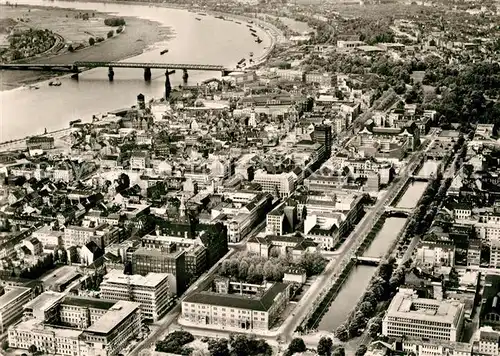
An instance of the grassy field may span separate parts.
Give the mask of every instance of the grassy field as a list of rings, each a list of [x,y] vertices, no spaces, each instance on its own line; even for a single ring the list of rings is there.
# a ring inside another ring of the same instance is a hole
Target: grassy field
[[[48,29],[62,36],[68,44],[78,45],[79,44],[88,45],[88,41],[90,37],[101,37],[106,38],[107,33],[115,28],[104,25],[104,20],[107,16],[103,14],[88,12],[89,20],[82,19],[83,12],[68,9],[50,8],[44,8],[17,6],[18,7],[0,6],[0,24],[4,24],[4,26],[0,26],[0,31],[6,33],[9,27],[5,24],[11,24],[17,21],[17,26],[30,27],[40,29]]]

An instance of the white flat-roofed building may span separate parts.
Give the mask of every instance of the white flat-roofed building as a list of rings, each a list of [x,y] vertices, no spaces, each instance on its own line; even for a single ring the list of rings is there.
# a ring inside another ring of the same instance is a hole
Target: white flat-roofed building
[[[142,324],[141,309],[140,303],[124,301],[118,301],[106,314],[87,329],[82,332],[82,338],[90,350],[89,355],[98,356],[108,356],[116,355],[124,349],[131,338],[136,337],[141,331]]]
[[[29,319],[9,328],[8,340],[10,348],[27,349],[32,345],[36,346],[38,351],[59,355],[73,356],[76,355],[78,356],[83,355],[82,351],[83,345],[79,339],[82,331],[78,329],[68,328],[59,328],[50,326],[37,319]]]
[[[108,309],[90,326],[86,328],[80,328],[64,326],[48,325],[49,320],[42,320],[35,318],[26,320],[9,328],[9,346],[14,348],[27,349],[34,344],[38,351],[49,354],[72,356],[115,356],[124,349],[129,341],[140,333],[142,324],[141,319],[141,309],[139,303],[121,301],[113,303],[103,301],[103,306]],[[46,308],[57,309],[52,307],[60,301],[57,295],[46,295],[46,298],[38,299],[37,304]],[[100,300],[86,298],[95,304]]]
[[[145,276],[137,275],[125,275],[122,271],[114,270],[104,276],[104,279],[100,286],[101,292],[101,298],[115,301],[122,300],[131,300],[141,303],[142,314],[144,319],[155,322],[159,320],[167,311],[172,299],[176,295],[175,284],[175,278],[172,274],[166,273],[149,273]]]
[[[274,193],[278,192],[280,197],[288,197],[292,193],[295,188],[296,179],[293,173],[270,174],[262,170],[255,171],[255,173],[253,182],[261,185],[264,192]]]
[[[465,308],[463,303],[456,301],[440,300],[418,298],[413,290],[407,289],[401,289],[393,299],[383,320],[382,327],[382,333],[386,336],[393,337],[412,336],[437,340],[458,341],[460,337],[464,321]]]
[[[402,339],[402,349],[406,355],[413,353],[417,356],[469,356],[474,355],[472,343],[459,342],[439,340],[435,340],[423,339],[419,337],[406,337]]]
[[[31,300],[32,296],[32,292],[30,288],[24,287],[8,287],[5,293],[0,298],[0,327],[1,333],[5,332],[8,326],[9,326],[21,317],[23,312],[22,306]]]
[[[53,311],[61,302],[64,299],[65,295],[64,293],[55,292],[51,291],[48,291],[41,294],[29,302],[23,305],[23,311],[24,317],[29,318],[33,318],[42,321],[50,320],[53,316]]]

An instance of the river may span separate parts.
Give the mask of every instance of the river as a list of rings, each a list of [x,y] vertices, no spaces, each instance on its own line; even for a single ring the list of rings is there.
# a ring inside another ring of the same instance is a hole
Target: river
[[[369,283],[375,272],[376,267],[362,265],[358,265],[353,268],[341,289],[320,322],[318,328],[319,330],[330,331],[334,330],[344,322],[359,300],[364,293]],[[385,221],[381,229],[363,255],[366,257],[383,257],[391,246],[406,223],[407,218],[389,217]],[[423,182],[416,182],[412,185],[410,184],[403,196],[405,199],[405,204],[410,208],[414,208],[425,190],[427,183]],[[408,202],[414,202],[413,205]]]
[[[164,70],[152,70],[152,83],[146,83],[143,79],[143,69],[115,69],[114,83],[108,81],[106,68],[97,68],[81,74],[78,82],[67,77],[61,79],[62,87],[50,87],[45,83],[39,85],[39,90],[20,88],[0,93],[1,112],[0,110],[0,142],[30,135],[43,133],[45,128],[50,131],[68,126],[69,121],[77,119],[88,120],[92,115],[131,106],[135,103],[137,94],[142,93],[146,95],[146,99],[162,97],[164,92]],[[186,10],[140,5],[54,1],[48,2],[41,0],[16,0],[17,4],[34,5],[43,5],[111,13],[126,17],[132,16],[158,22],[173,29],[174,37],[165,42],[157,43],[142,54],[125,60],[132,62],[156,62],[214,64],[232,67],[243,57],[249,58],[249,53],[253,52],[256,59],[273,43],[265,31],[255,27],[263,42],[257,45],[244,22],[240,24],[230,21],[226,21],[210,16],[199,16]],[[194,84],[206,79],[221,76],[219,72],[189,72],[189,84]],[[181,71],[171,77],[172,86],[182,84]],[[160,51],[166,47],[170,51],[161,57]],[[202,17],[202,21],[197,21],[195,17]]]

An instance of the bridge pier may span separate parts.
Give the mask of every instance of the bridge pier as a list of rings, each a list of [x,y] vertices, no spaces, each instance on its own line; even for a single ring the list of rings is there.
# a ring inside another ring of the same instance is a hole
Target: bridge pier
[[[71,70],[74,74],[71,75],[71,78],[77,80],[79,79],[79,74],[80,72],[78,66],[74,65],[71,68]]]
[[[186,85],[187,84],[189,76],[188,73],[187,69],[183,69],[183,77],[182,75],[183,83]]]
[[[110,66],[108,69],[108,78],[111,83],[114,79],[114,72],[113,67]]]
[[[151,69],[149,67],[145,67],[147,68],[144,68],[144,80],[147,82],[151,81],[152,74],[151,73]]]
[[[167,69],[166,68],[165,75],[165,99],[168,99],[170,95],[172,89],[170,80],[169,75],[172,73]]]

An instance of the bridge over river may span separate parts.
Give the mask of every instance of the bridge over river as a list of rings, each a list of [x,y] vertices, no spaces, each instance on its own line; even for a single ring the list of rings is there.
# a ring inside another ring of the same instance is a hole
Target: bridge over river
[[[18,63],[0,64],[0,69],[5,70],[20,70],[39,71],[62,72],[73,73],[72,78],[78,79],[78,74],[83,71],[94,68],[108,68],[108,77],[109,81],[113,81],[115,75],[114,68],[130,68],[134,69],[141,68],[144,70],[144,80],[150,82],[152,76],[151,69],[165,69],[165,95],[167,99],[171,91],[171,85],[169,75],[175,73],[176,69],[183,71],[183,77],[184,83],[187,83],[189,70],[202,71],[214,71],[221,72],[222,76],[225,76],[232,72],[245,72],[245,69],[235,68],[227,68],[221,65],[207,64],[168,63],[134,62],[115,62],[93,61],[77,61],[72,63],[53,64],[23,63]]]

